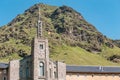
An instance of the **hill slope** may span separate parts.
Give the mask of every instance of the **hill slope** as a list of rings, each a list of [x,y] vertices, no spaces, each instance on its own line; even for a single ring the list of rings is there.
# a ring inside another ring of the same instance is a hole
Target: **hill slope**
[[[58,7],[54,6],[51,6],[43,4],[36,4],[27,10],[22,14],[20,14],[8,24],[0,28],[0,53],[1,61],[7,61],[9,60],[23,57],[27,55],[31,55],[30,54],[31,47],[30,49],[32,39],[35,37],[36,33],[36,25],[38,18],[38,9],[40,6],[41,10],[41,18],[43,22],[43,28],[44,36],[48,38],[49,42],[50,50],[50,55],[52,59],[57,60],[65,60],[66,63],[71,64],[77,64],[96,65],[119,65],[106,60],[108,59],[108,58],[115,54],[119,55],[120,51],[120,50],[113,41],[109,39],[105,36],[100,33],[96,28],[85,20],[81,14],[69,7],[65,6]],[[107,54],[109,53],[109,49],[111,54],[112,55]],[[114,53],[116,49],[118,50],[116,51],[118,52]],[[111,51],[112,49],[112,53]]]

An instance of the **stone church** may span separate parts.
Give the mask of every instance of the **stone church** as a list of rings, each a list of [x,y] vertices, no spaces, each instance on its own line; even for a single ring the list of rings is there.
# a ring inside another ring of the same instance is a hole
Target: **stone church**
[[[49,58],[49,53],[48,40],[42,36],[42,21],[40,19],[40,14],[39,17],[37,31],[37,35],[34,39],[32,43],[31,54],[31,55],[21,60],[18,60],[10,61],[9,66],[9,80],[65,80],[66,70],[66,64],[61,62],[52,62]]]
[[[49,59],[49,53],[48,40],[42,36],[42,21],[40,19],[40,15],[39,17],[37,31],[37,35],[34,39],[32,43],[31,50],[31,55],[24,58],[20,60],[13,60],[8,63],[0,63],[0,80],[120,80],[120,67],[114,67],[92,66],[82,66],[66,65],[65,63],[56,61],[57,62],[53,62],[53,61]]]
[[[65,80],[66,74],[66,64],[61,62],[55,61],[57,62],[53,62],[53,61],[49,59],[49,53],[48,40],[42,36],[42,21],[40,19],[40,15],[39,17],[37,31],[37,35],[34,39],[32,43],[31,51],[31,55],[24,58],[25,59],[19,60],[14,60],[9,62],[8,67],[8,69],[5,69],[6,75],[2,75],[4,76],[3,79],[0,78],[0,80],[61,80]],[[5,65],[6,64],[0,64],[4,66],[4,68],[7,68]]]

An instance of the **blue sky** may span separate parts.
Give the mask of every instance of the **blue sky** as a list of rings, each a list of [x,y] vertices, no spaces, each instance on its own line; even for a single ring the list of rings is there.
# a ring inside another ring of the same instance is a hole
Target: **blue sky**
[[[120,28],[120,0],[0,0],[0,26],[2,26],[8,23],[19,14],[21,14],[27,9],[37,3],[43,3],[51,5],[59,6],[66,5],[71,7],[82,14],[85,19],[90,23],[94,25],[98,30],[99,31],[108,37],[112,39],[120,39],[120,30],[119,32]]]

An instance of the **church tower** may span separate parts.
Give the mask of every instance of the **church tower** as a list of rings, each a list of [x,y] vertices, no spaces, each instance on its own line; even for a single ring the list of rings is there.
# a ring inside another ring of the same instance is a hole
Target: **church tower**
[[[49,53],[48,40],[47,39],[43,37],[42,30],[42,22],[40,16],[40,7],[39,10],[39,17],[37,25],[37,36],[34,38],[32,50],[32,54],[33,58],[32,56],[33,64],[33,80],[49,80],[49,75],[48,77],[49,73]]]

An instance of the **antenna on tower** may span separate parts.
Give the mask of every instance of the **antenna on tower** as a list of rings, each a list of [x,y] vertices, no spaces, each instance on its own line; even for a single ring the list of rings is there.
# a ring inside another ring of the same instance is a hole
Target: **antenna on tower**
[[[40,6],[39,9],[39,21],[40,19],[40,14],[41,16],[40,11]]]
[[[40,38],[42,37],[42,22],[40,18],[41,14],[40,13],[40,6],[39,9],[38,18],[39,16],[38,20],[37,27],[37,37]]]

